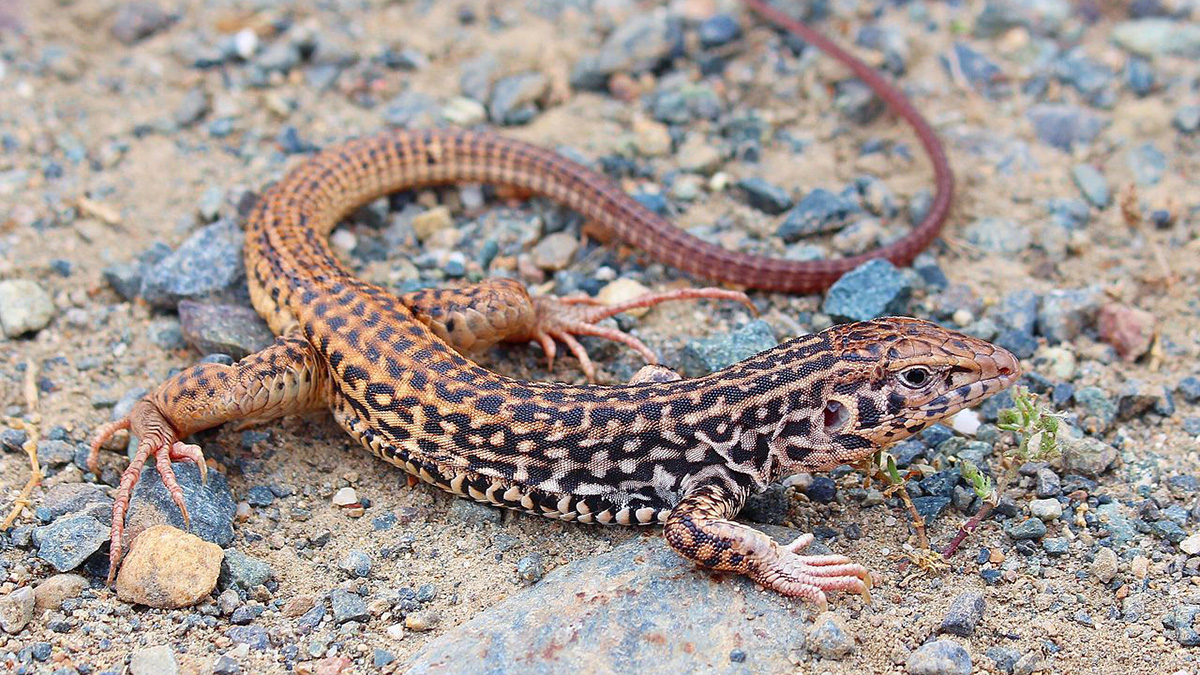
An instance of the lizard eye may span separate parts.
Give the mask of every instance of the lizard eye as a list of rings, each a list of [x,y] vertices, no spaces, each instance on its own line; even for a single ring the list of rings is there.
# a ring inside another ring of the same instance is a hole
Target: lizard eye
[[[917,389],[926,385],[929,381],[931,377],[931,373],[927,368],[920,366],[914,366],[900,372],[899,377],[903,384],[910,388]]]

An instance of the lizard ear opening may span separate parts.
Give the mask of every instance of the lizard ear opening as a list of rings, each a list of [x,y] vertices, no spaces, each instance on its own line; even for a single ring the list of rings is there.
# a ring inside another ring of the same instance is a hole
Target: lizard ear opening
[[[825,433],[832,436],[841,431],[849,419],[849,413],[845,406],[836,400],[831,400],[825,405],[823,419]]]

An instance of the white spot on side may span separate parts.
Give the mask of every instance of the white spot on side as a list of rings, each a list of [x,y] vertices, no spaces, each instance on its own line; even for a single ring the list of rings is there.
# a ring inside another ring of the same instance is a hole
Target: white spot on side
[[[642,524],[647,524],[653,521],[656,509],[649,507],[638,508],[635,514],[635,516],[638,522]]]
[[[461,495],[463,494],[463,489],[462,485],[465,479],[465,474],[460,474],[451,479],[450,484],[449,484],[454,493]]]
[[[631,509],[627,507],[618,511],[615,517],[616,522],[621,525],[631,525]]]
[[[534,503],[530,495],[522,495],[520,502],[521,506],[526,509],[534,509]]]
[[[598,523],[605,524],[609,524],[613,520],[612,514],[610,510],[604,510],[596,515],[595,519]]]
[[[517,502],[522,500],[524,496],[521,490],[516,486],[510,486],[503,495],[503,499],[508,502]]]
[[[556,507],[559,512],[565,514],[572,511],[572,500],[570,496],[564,496],[557,502]]]

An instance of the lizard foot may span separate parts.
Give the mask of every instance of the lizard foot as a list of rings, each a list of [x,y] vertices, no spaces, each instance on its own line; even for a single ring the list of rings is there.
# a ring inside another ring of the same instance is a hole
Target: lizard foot
[[[828,607],[825,591],[850,591],[860,593],[866,602],[870,603],[869,590],[872,584],[870,573],[864,566],[853,563],[848,557],[841,555],[803,555],[799,553],[813,541],[813,534],[803,534],[789,544],[777,547],[777,556],[762,563],[758,570],[750,575],[757,583],[790,597],[798,597],[815,603],[822,612]]]
[[[153,403],[143,400],[136,404],[127,418],[104,425],[98,430],[92,443],[88,461],[89,469],[98,475],[97,458],[99,449],[107,439],[121,429],[130,429],[139,441],[136,453],[121,476],[118,488],[114,496],[112,515],[109,570],[107,584],[112,585],[124,551],[123,539],[125,518],[133,490],[148,459],[154,455],[158,473],[174,502],[182,513],[186,528],[190,523],[182,489],[178,483],[171,465],[172,461],[191,461],[198,466],[202,482],[206,480],[207,466],[200,446],[181,442],[173,429]]]
[[[557,350],[556,341],[562,341],[578,360],[588,381],[595,382],[595,367],[586,350],[575,337],[585,335],[597,336],[625,344],[635,350],[650,364],[658,364],[657,355],[638,338],[616,329],[595,325],[601,320],[632,309],[650,307],[666,301],[692,299],[709,299],[730,300],[742,303],[757,314],[757,309],[744,293],[725,289],[711,288],[692,288],[644,294],[622,303],[606,305],[591,297],[567,298],[537,297],[534,301],[536,312],[536,324],[532,338],[542,346],[548,360],[548,368],[552,370]]]

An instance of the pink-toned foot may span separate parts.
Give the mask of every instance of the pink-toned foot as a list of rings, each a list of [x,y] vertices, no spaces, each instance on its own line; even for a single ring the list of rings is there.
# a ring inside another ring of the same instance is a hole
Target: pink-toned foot
[[[178,441],[175,432],[151,401],[143,400],[136,404],[127,418],[105,425],[99,429],[92,443],[88,461],[89,469],[98,474],[97,457],[100,446],[120,429],[130,429],[139,441],[136,453],[122,474],[114,499],[112,514],[110,553],[110,565],[107,582],[112,585],[124,551],[123,539],[125,520],[133,490],[145,465],[151,456],[155,457],[156,468],[169,494],[183,515],[185,527],[191,525],[183,493],[171,465],[171,461],[191,461],[197,465],[202,481],[206,481],[207,469],[202,451],[199,446]]]
[[[601,320],[632,309],[650,307],[665,301],[695,299],[731,300],[744,304],[757,314],[757,310],[745,293],[712,287],[708,288],[686,289],[654,293],[647,293],[622,303],[606,305],[591,297],[577,297],[561,298],[543,297],[533,298],[537,314],[537,324],[532,338],[542,346],[547,356],[548,368],[552,369],[557,352],[556,341],[564,343],[578,360],[588,381],[594,383],[596,373],[594,364],[576,337],[587,335],[604,338],[625,344],[636,351],[650,364],[658,364],[657,355],[639,339],[616,329],[594,325]]]
[[[788,544],[778,547],[778,559],[763,565],[760,571],[751,576],[758,583],[790,597],[798,597],[815,603],[821,612],[827,609],[826,591],[849,591],[861,594],[866,602],[870,603],[871,576],[867,568],[851,561],[848,557],[841,555],[801,555],[801,551],[813,541],[813,534],[804,534]]]

